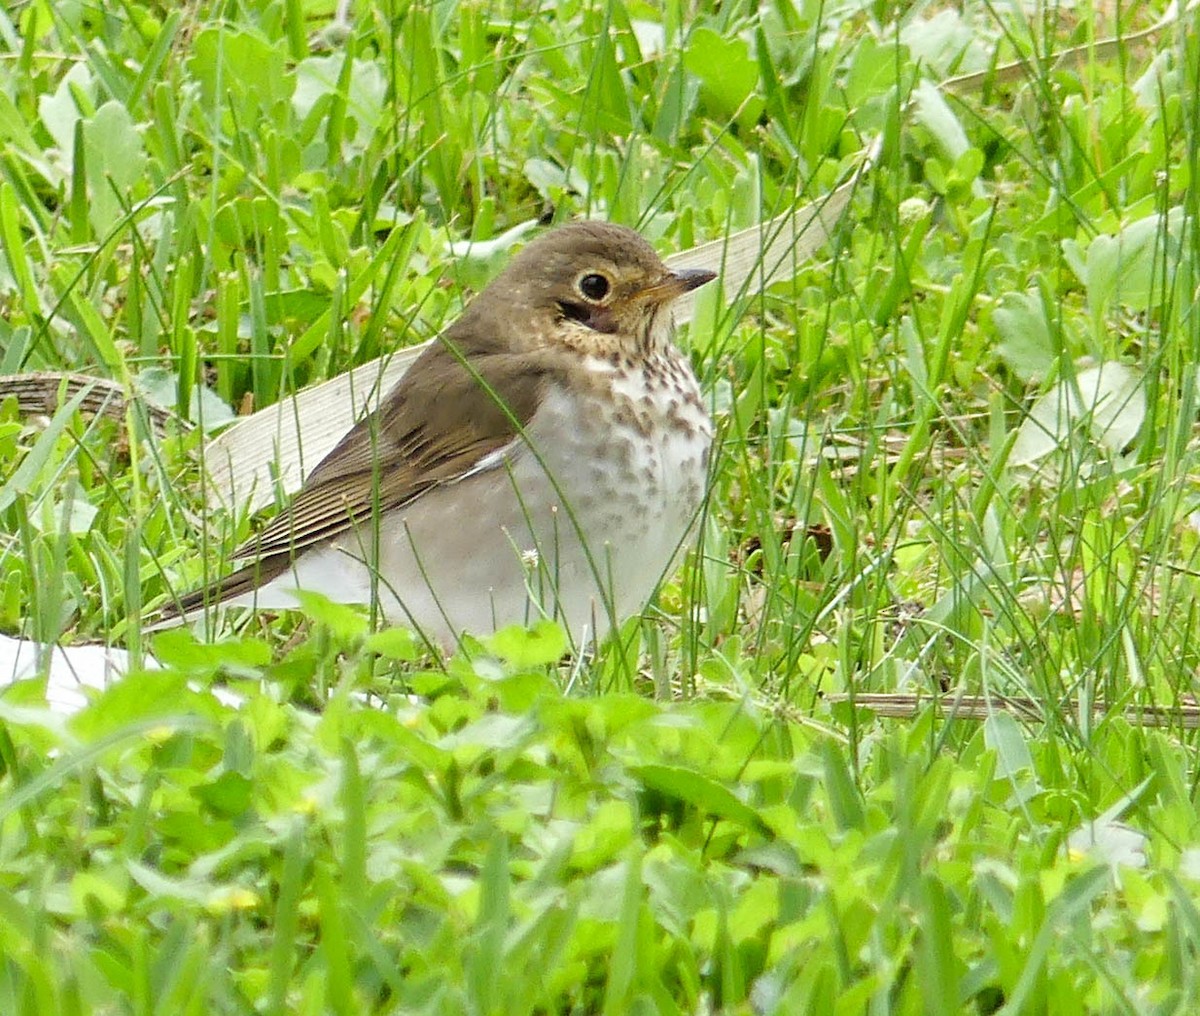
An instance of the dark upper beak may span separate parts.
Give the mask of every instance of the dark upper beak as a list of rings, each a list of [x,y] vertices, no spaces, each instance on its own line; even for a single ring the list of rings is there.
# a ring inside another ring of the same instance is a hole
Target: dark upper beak
[[[643,290],[641,294],[642,299],[655,303],[664,303],[669,302],[715,279],[717,274],[711,270],[696,268],[687,268],[670,272],[657,283]]]

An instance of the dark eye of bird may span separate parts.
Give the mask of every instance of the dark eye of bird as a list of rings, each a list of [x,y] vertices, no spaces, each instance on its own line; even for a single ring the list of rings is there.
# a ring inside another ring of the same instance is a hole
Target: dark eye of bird
[[[610,284],[607,278],[601,274],[591,273],[585,275],[580,278],[577,285],[580,292],[587,298],[594,301],[601,301],[610,292]]]

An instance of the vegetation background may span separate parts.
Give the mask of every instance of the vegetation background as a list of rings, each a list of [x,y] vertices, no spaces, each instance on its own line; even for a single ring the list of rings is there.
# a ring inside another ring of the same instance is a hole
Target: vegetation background
[[[205,432],[300,387],[437,332],[498,267],[520,223],[594,214],[640,228],[664,253],[726,235],[829,193],[882,140],[834,244],[764,293],[711,296],[684,337],[721,425],[721,443],[701,548],[616,649],[564,666],[555,631],[507,632],[438,667],[400,630],[374,631],[358,612],[313,601],[306,616],[205,642],[179,630],[152,637],[159,668],[122,679],[68,718],[46,708],[43,681],[19,682],[0,694],[0,1013],[1051,1013],[1197,1011],[1200,870],[1194,689],[1200,653],[1197,417],[1200,40],[1194,9],[1015,4],[522,2],[13,0],[0,13],[0,375],[78,371],[117,382],[132,398],[105,415],[67,386],[35,415],[16,397],[0,403],[0,628],[44,643],[106,638],[143,650],[142,612],[205,575],[251,528],[247,513],[206,516],[197,460]],[[154,403],[196,424],[163,430]]]

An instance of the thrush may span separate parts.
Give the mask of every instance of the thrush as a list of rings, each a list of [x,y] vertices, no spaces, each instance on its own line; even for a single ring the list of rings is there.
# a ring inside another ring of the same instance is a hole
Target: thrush
[[[642,609],[688,539],[704,494],[713,428],[689,362],[674,344],[673,301],[716,277],[706,269],[668,270],[648,242],[627,227],[580,221],[553,229],[528,244],[423,353],[373,412],[363,418],[315,468],[288,506],[233,555],[246,563],[222,579],[182,596],[173,609],[187,617],[215,603],[271,609],[297,606],[296,590],[314,590],[335,601],[378,605],[381,614],[449,648],[463,632],[481,634],[546,617],[562,623],[576,645],[603,638],[613,626]]]

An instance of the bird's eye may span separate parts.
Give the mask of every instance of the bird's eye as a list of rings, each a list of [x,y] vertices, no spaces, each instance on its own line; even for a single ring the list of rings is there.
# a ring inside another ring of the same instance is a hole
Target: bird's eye
[[[609,280],[603,275],[595,273],[589,273],[580,277],[577,283],[578,290],[584,297],[592,301],[601,301],[607,296],[610,290]]]

